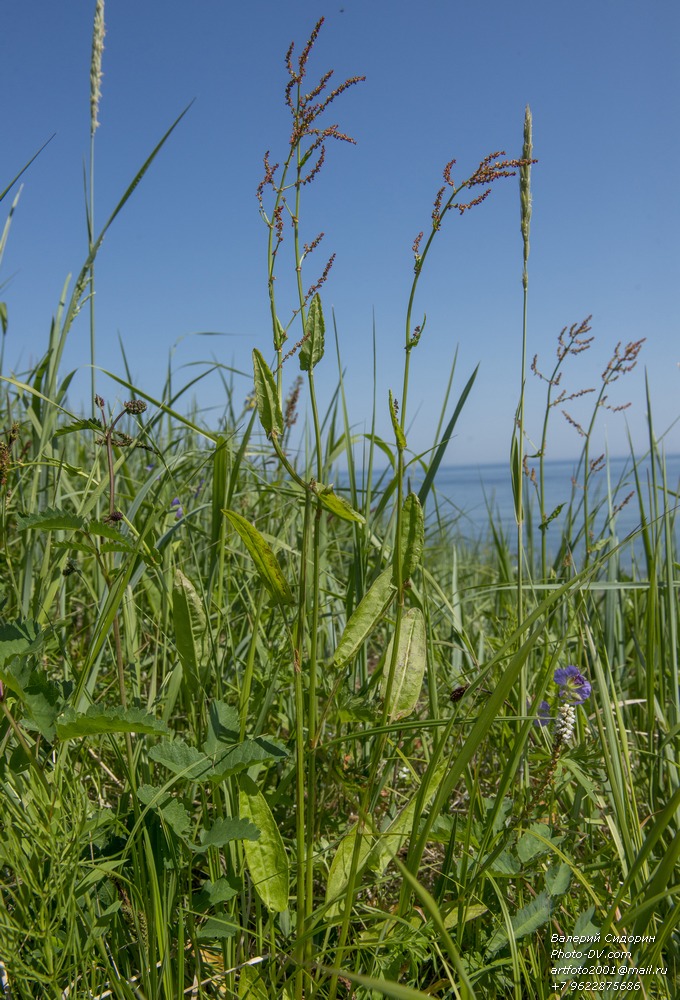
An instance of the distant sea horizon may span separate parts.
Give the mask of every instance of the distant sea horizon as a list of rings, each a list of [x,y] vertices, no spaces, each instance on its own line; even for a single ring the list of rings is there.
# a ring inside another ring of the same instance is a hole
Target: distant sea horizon
[[[483,542],[489,539],[491,518],[496,529],[504,534],[511,549],[516,547],[516,528],[509,462],[451,463],[440,467],[434,481],[435,494],[427,497],[426,516],[430,522],[438,518],[450,529],[452,535],[468,541]],[[604,527],[608,517],[607,476],[611,485],[613,509],[622,504],[615,517],[615,532],[619,542],[640,527],[640,510],[631,456],[609,457],[601,470],[591,474],[589,495],[592,509],[599,507],[595,522],[597,535]],[[578,458],[545,460],[544,467],[546,503],[546,516],[550,515],[561,504],[565,505],[547,527],[548,549],[553,552],[561,536],[579,462]],[[668,508],[673,513],[680,503],[680,454],[665,456]],[[636,461],[646,517],[651,518],[652,500],[651,462],[647,458]],[[537,493],[528,478],[524,477],[530,502],[529,518],[533,518],[535,537],[540,537]],[[417,493],[424,479],[420,470],[413,466],[406,472],[406,486]],[[373,471],[374,485],[386,480],[390,470],[382,469]],[[659,513],[664,509],[661,500],[661,474],[657,468],[657,481]],[[529,469],[534,468],[538,479],[539,471],[537,462],[528,460]],[[347,486],[347,475],[343,472],[339,486]],[[675,536],[677,541],[680,518],[675,517]],[[575,486],[575,505],[583,487]],[[583,483],[582,469],[578,480]]]

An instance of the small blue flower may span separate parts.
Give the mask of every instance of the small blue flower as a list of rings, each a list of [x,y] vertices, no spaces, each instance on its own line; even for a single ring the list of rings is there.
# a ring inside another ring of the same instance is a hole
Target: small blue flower
[[[171,502],[171,507],[176,508],[176,519],[181,519],[184,515],[183,509],[181,505],[181,501],[179,497],[175,497]]]
[[[561,688],[559,696],[562,701],[573,705],[581,704],[590,696],[592,689],[590,682],[586,680],[575,665],[568,665],[567,667],[555,669],[554,681]]]
[[[547,701],[542,700],[538,708],[538,716],[534,721],[534,725],[542,727],[549,725],[551,717],[551,707]]]

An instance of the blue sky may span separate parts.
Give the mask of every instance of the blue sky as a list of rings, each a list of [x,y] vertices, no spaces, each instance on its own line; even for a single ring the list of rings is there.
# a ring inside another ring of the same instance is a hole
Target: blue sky
[[[253,346],[272,358],[266,283],[266,235],[255,196],[265,150],[284,156],[290,122],[283,100],[285,50],[293,39],[298,53],[318,17],[327,17],[309,65],[310,81],[332,67],[337,82],[356,74],[368,78],[333,104],[327,119],[356,138],[357,145],[333,144],[325,170],[305,192],[301,221],[305,240],[324,230],[323,254],[338,254],[322,297],[328,322],[334,308],[354,428],[358,434],[369,427],[373,386],[372,330],[376,324],[379,431],[388,438],[387,389],[401,395],[405,309],[413,271],[412,239],[428,225],[443,166],[455,156],[455,177],[462,180],[492,150],[520,155],[524,106],[530,103],[534,120],[533,214],[531,235],[528,361],[537,353],[544,372],[552,367],[558,331],[592,313],[595,342],[564,372],[565,389],[595,388],[616,344],[647,338],[637,369],[611,390],[611,404],[633,403],[625,413],[601,412],[597,441],[614,455],[627,453],[627,429],[640,452],[646,448],[645,366],[651,387],[655,431],[660,437],[679,415],[680,351],[678,136],[680,8],[674,0],[577,0],[570,4],[491,0],[484,4],[402,0],[255,0],[247,5],[213,0],[109,0],[95,169],[96,225],[101,225],[160,136],[190,101],[195,102],[106,237],[96,269],[97,364],[123,375],[119,336],[139,387],[160,394],[171,352],[177,386],[198,373],[195,362],[216,360],[249,373]],[[0,275],[10,323],[5,342],[5,371],[23,371],[43,353],[65,276],[78,272],[87,253],[82,171],[89,150],[89,65],[94,2],[4,0],[1,13],[2,188],[52,133],[57,134],[25,176]],[[479,375],[446,458],[452,464],[506,459],[519,387],[522,303],[518,181],[498,182],[487,202],[462,217],[448,215],[420,284],[415,314],[427,313],[427,328],[412,358],[409,445],[418,452],[431,446],[453,354],[458,349],[454,396],[479,361]],[[85,309],[71,331],[63,371],[80,368],[71,393],[73,408],[88,404],[89,321]],[[553,414],[548,457],[578,455],[581,441],[557,411]],[[196,392],[208,425],[222,413],[223,389],[212,376]],[[529,372],[527,430],[536,440],[543,415],[544,389]],[[316,369],[319,397],[328,399],[338,381],[334,352]],[[663,438],[668,452],[680,452],[680,423]],[[282,301],[294,285],[291,266],[278,277]],[[97,385],[110,402],[122,392],[102,378]],[[584,421],[589,413],[586,396],[571,412]],[[249,378],[235,379],[238,399],[250,390]],[[298,372],[294,359],[286,366],[288,384]],[[3,224],[11,198],[0,205]]]

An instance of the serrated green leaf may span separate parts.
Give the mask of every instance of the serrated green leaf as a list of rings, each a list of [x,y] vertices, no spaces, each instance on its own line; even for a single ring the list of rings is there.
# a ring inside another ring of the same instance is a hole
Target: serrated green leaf
[[[230,747],[223,747],[208,755],[203,753],[179,739],[162,741],[149,750],[149,757],[156,762],[161,764],[177,775],[192,781],[209,781],[217,783],[256,764],[263,764],[285,759],[287,752],[265,738],[260,737],[254,740],[249,739]]]
[[[17,528],[21,531],[31,528],[35,528],[46,531],[57,530],[82,529],[86,523],[85,519],[81,516],[54,508],[47,508],[40,512],[28,514],[17,513]]]
[[[56,735],[63,740],[92,735],[117,732],[122,733],[129,732],[153,734],[167,734],[169,730],[166,724],[142,709],[134,708],[123,709],[122,707],[104,708],[95,705],[90,707],[85,713],[79,714],[69,707],[56,721]]]
[[[551,913],[551,900],[547,893],[542,892],[526,906],[521,909],[511,920],[514,938],[517,942],[529,934],[533,933],[549,921]],[[508,942],[506,927],[502,927],[497,930],[489,943],[487,955],[491,956]]]
[[[204,910],[209,906],[215,906],[223,902],[226,902],[233,898],[238,893],[238,889],[225,877],[220,877],[214,882],[209,880],[204,883],[199,894],[193,899],[198,910]]]
[[[212,761],[194,747],[187,745],[182,739],[173,739],[160,742],[149,750],[149,757],[156,762],[161,764],[174,773],[190,780],[204,779],[212,769]]]
[[[325,332],[325,324],[322,309],[320,295],[316,293],[311,302],[305,324],[304,338],[299,353],[299,362],[301,371],[311,371],[323,357],[325,344],[324,340]]]
[[[136,547],[128,535],[123,535],[119,529],[113,525],[94,520],[87,523],[86,529],[89,534],[110,539],[119,544],[125,545],[129,551],[134,551]]]
[[[55,734],[55,721],[61,710],[62,698],[58,687],[50,681],[43,670],[34,668],[26,659],[15,659],[11,662],[5,662],[0,671],[0,681],[19,698],[32,724],[31,728],[36,728],[44,738],[51,741]],[[42,642],[38,642],[29,647],[33,652]],[[0,632],[11,626],[0,626]],[[6,661],[11,658],[6,656]],[[27,725],[26,719],[23,725]]]
[[[260,352],[255,348],[252,353],[253,361],[256,402],[259,419],[265,432],[269,438],[273,433],[281,437],[284,427],[282,413],[275,380],[273,375]]]
[[[239,742],[239,723],[238,712],[235,707],[218,700],[213,700],[208,706],[208,734],[202,748],[205,754],[212,755],[227,748],[231,748]]]
[[[540,837],[550,840],[551,831],[547,825],[542,823],[534,823],[530,828],[518,841],[516,847],[516,852],[519,859],[524,863],[541,854],[548,850],[548,845],[541,839],[532,835],[532,831],[540,835]]]
[[[0,624],[0,666],[19,655],[25,655],[38,650],[42,644],[44,637],[42,628],[36,621],[28,619],[19,619],[15,621]]]
[[[388,720],[393,721],[405,718],[413,711],[420,695],[426,666],[426,635],[424,618],[420,608],[411,608],[403,616],[399,635],[395,666],[388,708]],[[394,635],[390,640],[386,654],[384,671],[381,686],[381,697],[385,699],[387,691],[388,673],[392,659],[394,642]]]
[[[218,818],[210,828],[201,832],[200,845],[195,845],[192,849],[197,853],[203,853],[212,847],[220,848],[229,842],[235,840],[249,840],[254,841],[258,839],[260,835],[259,829],[247,819],[223,818]]]
[[[198,931],[198,940],[232,938],[241,928],[231,921],[226,917],[210,917],[202,927]]]
[[[177,568],[174,575],[172,600],[176,647],[185,675],[186,680],[196,686],[202,684],[209,666],[210,645],[208,634],[208,623],[202,601],[191,581]]]
[[[568,890],[571,879],[571,867],[567,864],[562,862],[557,865],[551,866],[546,872],[545,879],[547,891],[551,897],[561,895]]]
[[[513,876],[519,873],[521,866],[515,857],[508,851],[504,850],[490,863],[489,870],[492,874],[502,876]]]
[[[184,806],[173,796],[169,792],[154,786],[146,784],[138,787],[137,794],[140,801],[145,805],[149,806],[162,817],[163,821],[173,830],[176,835],[182,839],[186,839],[191,826],[190,818]]]
[[[386,612],[396,592],[392,579],[392,568],[383,571],[376,579],[364,596],[348,621],[333,657],[333,662],[336,667],[342,667],[353,658]]]
[[[246,518],[232,510],[225,509],[223,512],[238,533],[255,564],[261,579],[274,603],[283,604],[294,604],[294,598],[290,588],[282,572],[276,556],[260,533]]]
[[[402,509],[401,529],[400,533],[401,569],[401,580],[402,584],[411,578],[420,563],[424,544],[424,518],[421,504],[416,494],[412,492],[406,497]],[[396,565],[393,574],[393,580],[396,586]]]
[[[54,433],[55,436],[59,436],[80,431],[90,430],[102,433],[103,429],[100,419],[85,419],[77,420],[67,425],[57,428]]]
[[[251,778],[243,774],[240,779],[239,796],[239,812],[242,819],[251,821],[260,832],[260,836],[256,841],[246,840],[243,845],[247,864],[253,883],[262,900],[271,912],[282,912],[288,908],[289,875],[288,862],[282,837],[266,800]]]
[[[323,507],[331,513],[343,520],[356,523],[365,524],[365,519],[361,514],[357,512],[345,498],[335,494],[332,485],[326,486],[320,483],[315,483],[312,488],[313,492],[317,495]]]

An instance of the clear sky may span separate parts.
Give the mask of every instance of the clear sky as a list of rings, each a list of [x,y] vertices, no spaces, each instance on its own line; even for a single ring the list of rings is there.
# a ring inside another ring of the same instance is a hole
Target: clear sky
[[[284,156],[290,122],[283,98],[286,48],[293,39],[298,53],[319,16],[327,17],[310,62],[309,80],[333,67],[336,81],[358,74],[368,79],[341,97],[326,118],[358,141],[331,145],[326,168],[303,194],[303,239],[326,233],[316,261],[335,251],[337,259],[322,296],[328,321],[334,307],[354,428],[369,429],[373,380],[372,330],[375,322],[380,432],[388,438],[387,389],[401,395],[405,309],[413,271],[412,242],[427,227],[445,162],[456,157],[455,178],[467,177],[485,155],[499,148],[519,157],[525,104],[534,117],[533,217],[531,235],[528,362],[538,351],[540,368],[551,370],[559,331],[593,313],[593,347],[573,360],[564,377],[565,389],[595,388],[616,344],[647,338],[636,370],[611,390],[611,404],[633,403],[625,413],[602,412],[598,440],[615,455],[627,453],[627,426],[640,452],[646,447],[644,367],[651,387],[655,431],[659,437],[680,414],[680,200],[678,195],[680,64],[680,5],[674,0],[488,1],[482,4],[434,0],[250,0],[107,0],[101,128],[96,133],[95,224],[99,228],[154,145],[188,102],[196,100],[111,229],[99,254],[96,273],[97,364],[123,375],[119,336],[140,389],[159,394],[171,352],[176,386],[199,373],[193,362],[217,360],[250,373],[253,346],[272,358],[266,279],[266,236],[255,194],[267,148],[276,161]],[[0,191],[52,132],[57,134],[25,176],[0,275],[8,316],[4,371],[22,372],[43,353],[64,280],[79,271],[87,251],[82,175],[89,151],[89,71],[94,0],[4,0],[0,9],[1,161]],[[487,202],[464,216],[448,215],[420,284],[415,314],[427,313],[427,328],[412,358],[409,446],[418,451],[431,445],[454,351],[459,347],[454,395],[479,361],[481,369],[446,459],[452,464],[506,459],[519,388],[522,302],[518,180],[499,181]],[[63,372],[82,367],[69,396],[74,409],[87,404],[89,348],[88,310],[83,310],[70,335]],[[581,449],[575,430],[555,411],[548,457],[571,457]],[[212,376],[196,392],[208,424],[222,413],[222,384]],[[528,372],[528,431],[539,436],[545,388]],[[319,396],[326,400],[338,381],[333,352],[317,370]],[[680,423],[665,436],[667,452],[680,452]],[[125,393],[100,379],[100,391],[110,400]],[[238,399],[250,392],[250,375],[235,380]],[[280,295],[292,287],[292,272],[281,270]],[[289,384],[298,372],[292,359],[285,370]],[[583,421],[590,410],[573,405],[572,414]],[[15,189],[0,207],[3,225]],[[218,338],[189,336],[204,331],[222,333]]]

